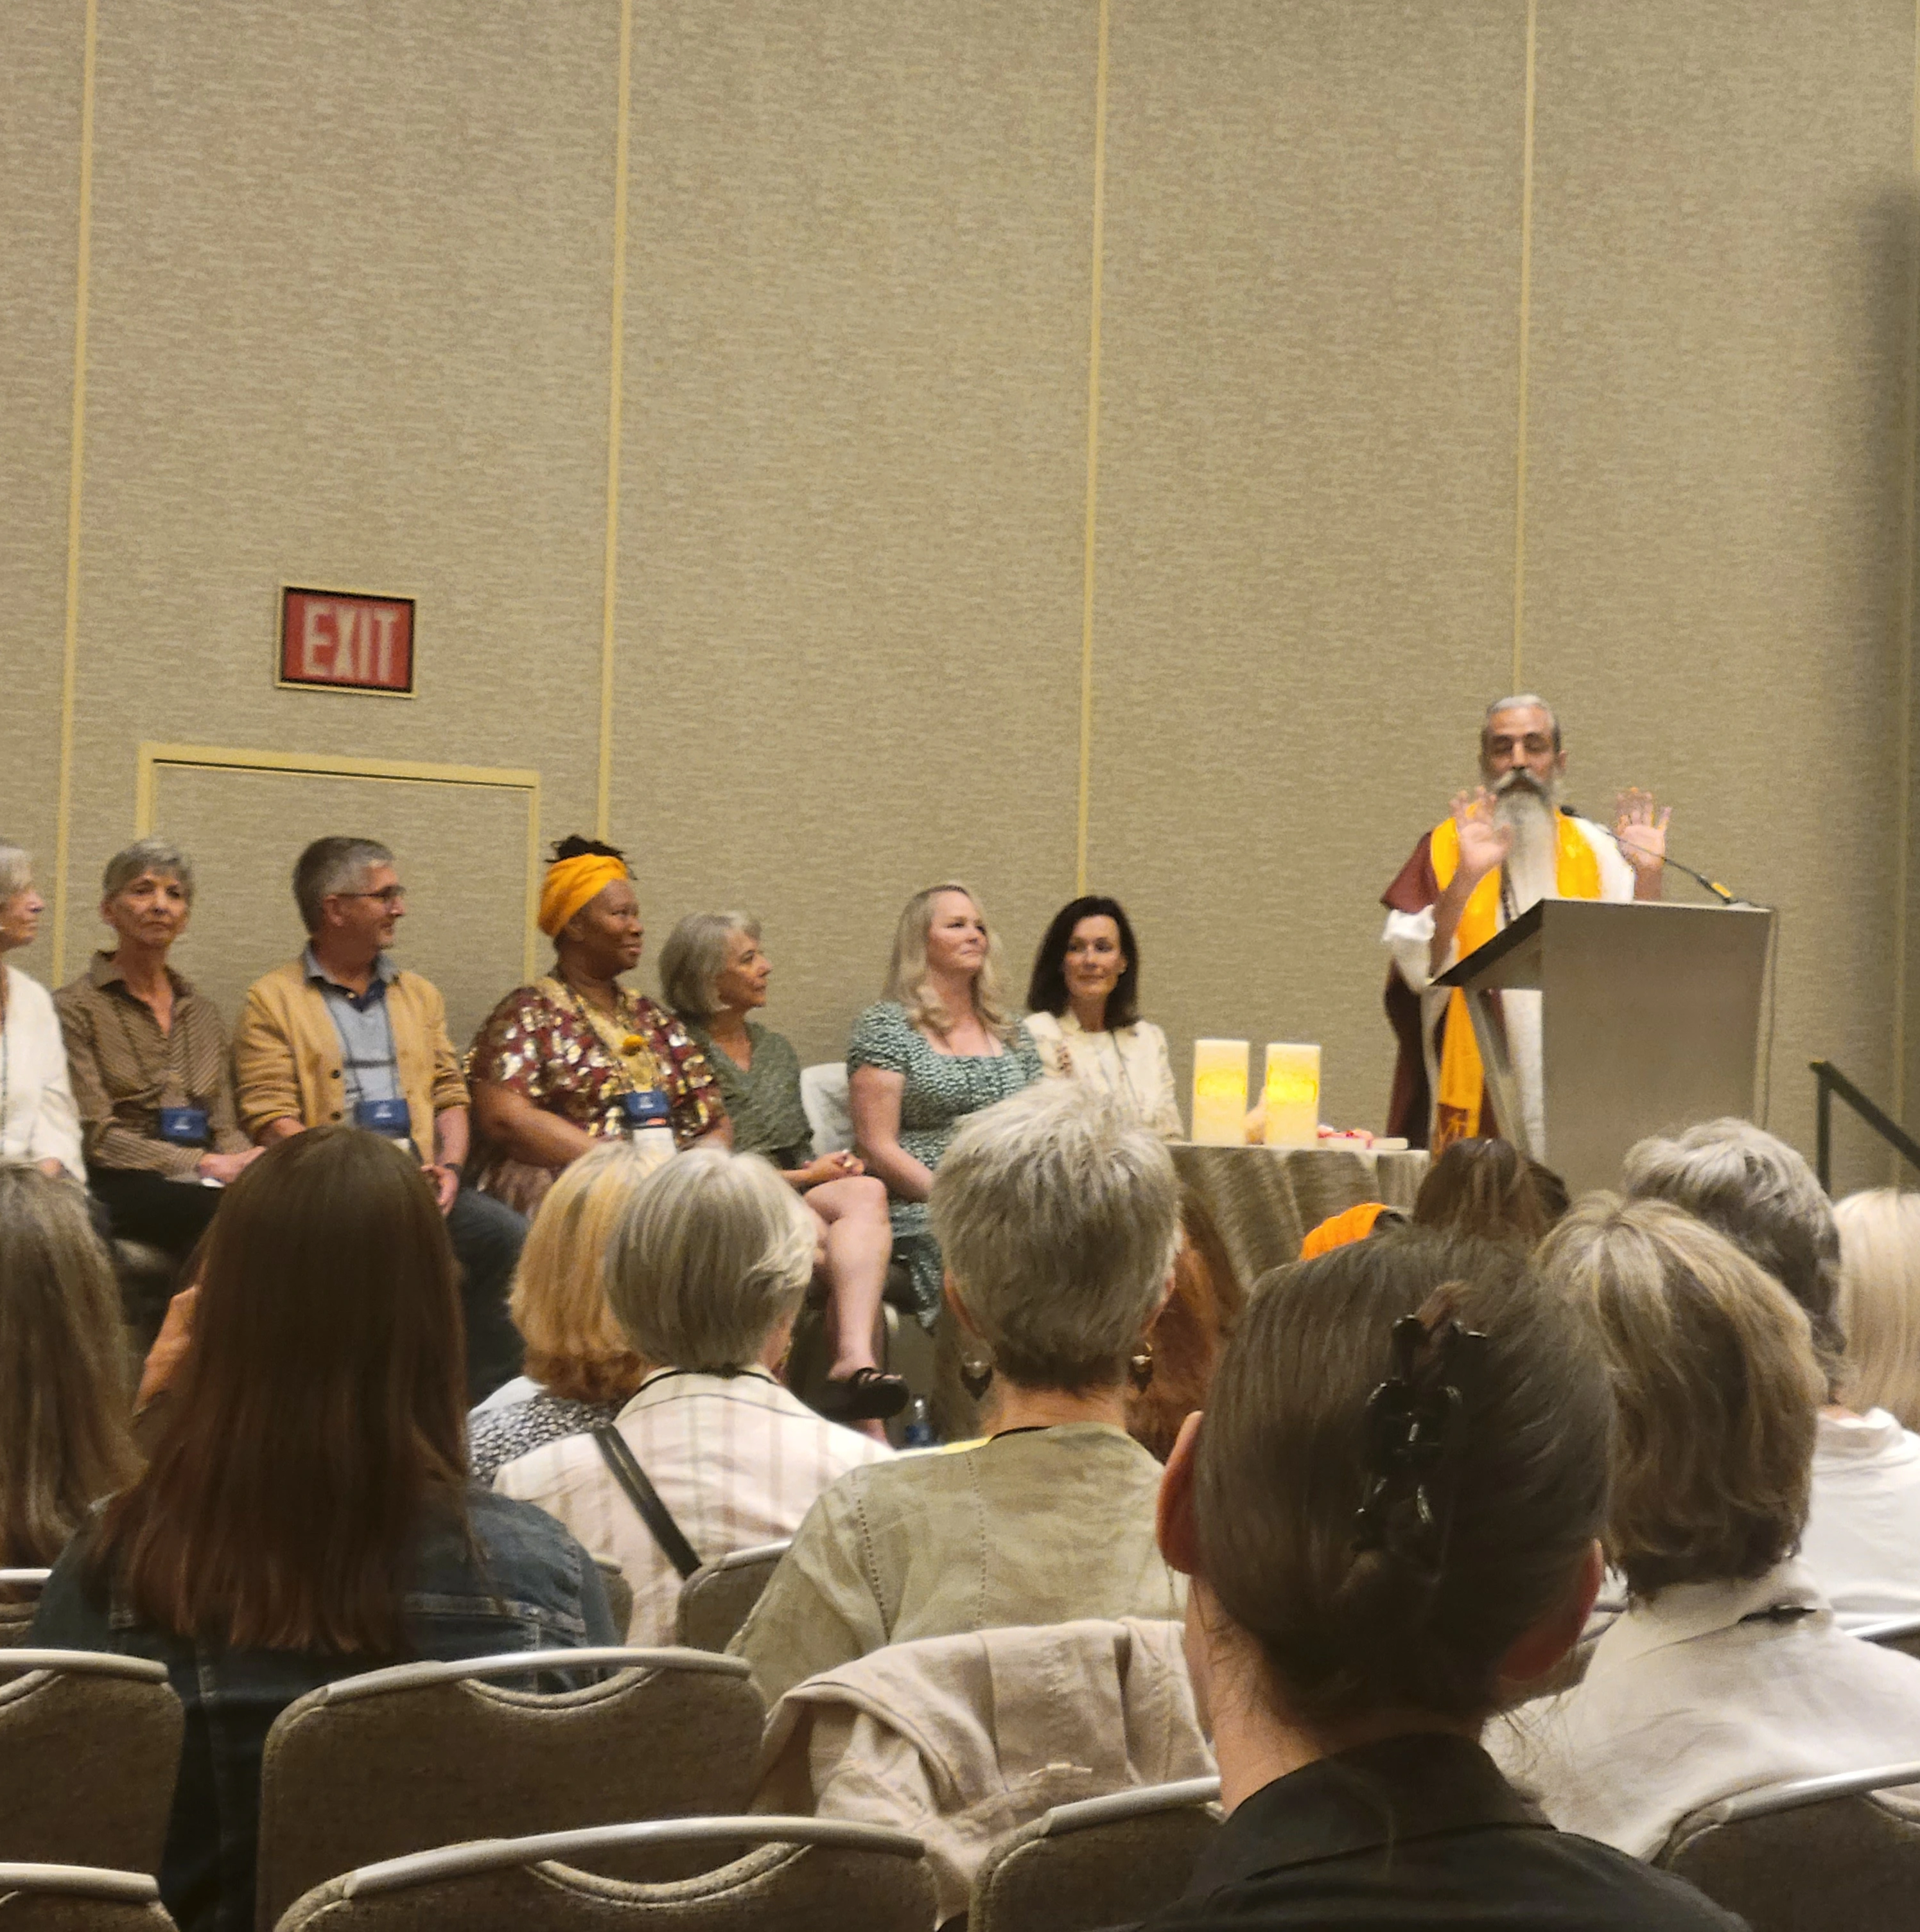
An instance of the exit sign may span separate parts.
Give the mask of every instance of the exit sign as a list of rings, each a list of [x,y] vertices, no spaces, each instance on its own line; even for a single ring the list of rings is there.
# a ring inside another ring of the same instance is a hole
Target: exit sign
[[[285,686],[358,691],[393,695],[413,694],[415,600],[285,586],[283,590],[278,682]]]

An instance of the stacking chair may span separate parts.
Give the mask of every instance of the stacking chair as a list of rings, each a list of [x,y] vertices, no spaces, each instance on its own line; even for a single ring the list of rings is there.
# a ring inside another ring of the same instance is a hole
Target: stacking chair
[[[1864,1640],[1895,1648],[1909,1655],[1920,1658],[1920,1616],[1902,1616],[1853,1627],[1852,1634]]]
[[[16,1647],[0,1652],[0,1859],[157,1874],[172,1802],[184,1722],[182,1710],[160,1662],[120,1654]]]
[[[278,1922],[278,1932],[930,1932],[934,1912],[934,1887],[918,1838],[875,1827],[837,1821],[760,1815],[635,1824],[451,1846],[357,1870],[309,1891]],[[632,1882],[582,1869],[616,1856],[671,1848],[693,1859],[699,1875],[673,1882]]]
[[[259,1820],[258,1924],[269,1928],[295,1900],[322,1882],[358,1866],[462,1840],[745,1809],[765,1713],[742,1660],[690,1649],[580,1648],[400,1666],[332,1682],[295,1700],[274,1722],[264,1748]],[[584,1688],[549,1694],[491,1681],[596,1668],[616,1673]]]
[[[780,1559],[790,1546],[791,1538],[737,1550],[699,1568],[681,1586],[676,1613],[676,1639],[680,1646],[723,1652],[759,1598]]]
[[[1790,1780],[1748,1791],[1703,1808],[1679,1822],[1656,1861],[1747,1921],[1753,1932],[1853,1932],[1912,1924],[1920,1888],[1920,1804],[1894,1788],[1920,1784],[1920,1761],[1850,1773]]]
[[[39,1594],[51,1572],[45,1568],[0,1568],[0,1648],[23,1646],[28,1640]]]
[[[174,1923],[160,1903],[157,1881],[149,1874],[91,1867],[41,1864],[0,1864],[0,1923],[10,1932],[171,1932]]]
[[[968,1932],[1094,1932],[1092,1929],[1137,1922],[1177,1899],[1220,1828],[1218,1776],[1134,1789],[1054,1808],[990,1850],[975,1876],[967,1922]]]

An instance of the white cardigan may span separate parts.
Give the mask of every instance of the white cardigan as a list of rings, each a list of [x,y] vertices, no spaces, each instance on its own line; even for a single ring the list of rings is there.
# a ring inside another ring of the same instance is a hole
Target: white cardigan
[[[1141,1124],[1169,1139],[1181,1139],[1184,1133],[1164,1034],[1158,1026],[1143,1020],[1117,1030],[1087,1034],[1071,1010],[1059,1018],[1044,1012],[1029,1013],[1023,1022],[1035,1044],[1047,1076],[1080,1078],[1101,1088]]]
[[[0,1160],[31,1163],[55,1159],[76,1181],[85,1179],[79,1120],[70,1085],[63,1036],[51,994],[39,982],[10,966],[4,967],[7,1005],[4,1024],[0,1024]]]

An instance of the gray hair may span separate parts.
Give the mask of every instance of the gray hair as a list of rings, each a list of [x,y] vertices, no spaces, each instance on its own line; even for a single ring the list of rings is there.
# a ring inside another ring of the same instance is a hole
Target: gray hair
[[[358,890],[370,871],[376,866],[393,864],[393,854],[385,846],[370,839],[342,836],[326,836],[313,842],[301,854],[294,868],[292,889],[307,932],[317,932],[323,920],[325,901],[328,897]]]
[[[177,879],[190,905],[194,896],[194,876],[190,862],[178,848],[158,836],[149,836],[139,839],[109,858],[103,872],[102,898],[111,899],[149,873]]]
[[[1481,739],[1484,746],[1493,718],[1501,712],[1524,709],[1538,709],[1546,712],[1552,725],[1554,749],[1557,752],[1562,746],[1561,728],[1556,711],[1543,698],[1534,692],[1523,692],[1502,698],[1488,705],[1482,718]]]
[[[1101,1094],[1075,1082],[1044,1081],[966,1118],[939,1166],[930,1198],[930,1222],[957,1296],[1005,1378],[1022,1387],[1073,1390],[1116,1384],[1163,1297],[1179,1245],[1179,1186],[1170,1156],[1160,1136],[1131,1120]]]
[[[31,856],[23,849],[0,840],[0,907],[30,888],[33,875]]]
[[[757,944],[762,931],[759,922],[739,912],[706,912],[689,914],[679,921],[663,946],[657,963],[663,994],[666,1004],[682,1018],[702,1024],[718,1010],[717,980],[727,964],[728,943],[734,934],[744,932]]]
[[[1791,1294],[1809,1317],[1814,1348],[1831,1386],[1838,1386],[1845,1345],[1840,1314],[1841,1250],[1838,1229],[1831,1204],[1807,1162],[1796,1150],[1748,1121],[1730,1116],[1697,1125],[1674,1138],[1643,1139],[1629,1150],[1622,1169],[1622,1186],[1629,1198],[1664,1198],[1718,1228]]]
[[[613,1228],[605,1261],[608,1301],[637,1352],[648,1363],[695,1370],[735,1370],[754,1364],[777,1324],[795,1313],[814,1269],[816,1224],[798,1195],[763,1158],[716,1148],[696,1148],[669,1160],[639,1185]]]

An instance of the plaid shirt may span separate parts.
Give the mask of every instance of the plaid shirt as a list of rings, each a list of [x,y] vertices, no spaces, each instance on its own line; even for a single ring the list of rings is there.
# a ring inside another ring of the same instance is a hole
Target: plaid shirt
[[[171,1028],[163,1033],[149,1006],[129,990],[112,955],[97,952],[86,970],[55,994],[88,1165],[97,1169],[135,1169],[181,1177],[193,1173],[205,1150],[161,1141],[157,1132],[160,1108],[192,1106],[208,1113],[211,1151],[243,1153],[250,1144],[237,1125],[224,1030],[217,1010],[181,975],[167,968],[175,998]]]

